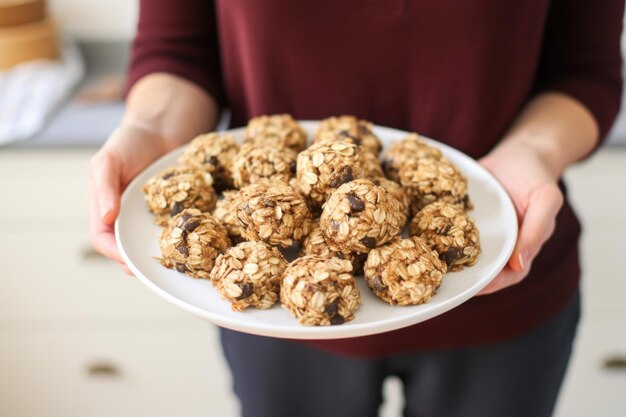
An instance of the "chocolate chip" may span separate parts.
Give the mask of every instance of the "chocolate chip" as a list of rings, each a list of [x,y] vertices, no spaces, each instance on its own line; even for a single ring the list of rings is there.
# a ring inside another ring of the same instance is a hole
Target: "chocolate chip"
[[[365,205],[361,199],[353,192],[352,191],[345,195],[347,199],[352,213],[356,213],[361,212],[365,209]]]
[[[219,161],[217,157],[214,154],[207,159],[206,157],[204,160],[204,164],[210,164],[214,166],[215,166],[219,165]]]
[[[290,171],[292,174],[296,174],[297,170],[297,163],[295,160],[290,163]]]
[[[450,224],[446,224],[442,229],[437,230],[437,234],[442,235],[446,235],[449,231],[451,229],[451,225]]]
[[[189,233],[196,229],[200,224],[202,222],[198,219],[196,219],[184,224],[183,229],[185,231]]]
[[[376,245],[376,239],[372,237],[366,236],[360,240],[361,242],[366,248],[371,249],[375,247]]]
[[[186,213],[181,216],[179,224],[183,224],[189,220],[190,218],[191,220],[192,215],[188,213]]]
[[[351,166],[343,166],[338,174],[329,184],[331,188],[336,188],[343,184],[354,180],[353,174]]]
[[[381,292],[386,290],[388,288],[387,287],[383,282],[380,276],[378,276],[373,279],[373,283],[374,289]]]
[[[253,294],[253,286],[249,283],[245,283],[240,287],[242,291],[242,294],[235,298],[238,300],[244,299],[248,297]]]
[[[263,204],[267,207],[274,207],[276,206],[276,202],[270,199],[266,198],[263,200]]]
[[[182,205],[177,202],[172,206],[171,213],[170,211],[171,216],[174,216],[181,212],[183,209]]]
[[[216,170],[216,171],[212,173],[213,179],[213,185],[216,191],[220,192],[229,189],[229,185],[225,175],[223,171],[221,170]]]
[[[394,170],[392,166],[393,163],[393,159],[384,159],[381,163],[381,165],[385,173],[389,174],[389,173],[394,171]]]
[[[369,128],[364,124],[358,124],[358,129],[360,134],[363,135],[369,134]]]
[[[250,207],[248,202],[246,201],[241,205],[240,209],[244,210],[248,215],[250,215],[252,214],[254,210]]]
[[[333,317],[332,317],[330,321],[332,325],[339,325],[345,323],[345,318],[342,316],[338,314]]]
[[[176,271],[183,273],[187,272],[188,269],[187,269],[186,265],[181,263],[177,263],[175,266]]]
[[[335,299],[334,301],[327,305],[324,311],[331,318],[337,315],[338,309],[338,299]]]
[[[173,171],[172,173],[169,173],[163,176],[162,179],[165,180],[169,179],[170,178],[174,175]]]
[[[188,248],[187,247],[184,242],[180,242],[178,246],[176,246],[176,248],[183,256],[187,257],[189,254]]]
[[[342,130],[338,132],[338,134],[339,136],[350,139],[353,143],[357,145],[361,145],[361,141],[360,137],[354,136],[348,131],[346,130]]]
[[[363,254],[355,253],[351,256],[354,256],[354,259],[352,263],[353,265],[354,271],[354,275],[363,275],[364,272],[363,267],[364,269],[364,264],[367,258],[367,254]]]
[[[463,254],[463,253],[462,249],[455,247],[450,247],[448,250],[440,255],[440,258],[444,260],[449,268],[453,263],[462,258]]]
[[[462,200],[462,204],[464,208],[467,208],[469,205],[469,196],[468,194],[464,195],[464,196]]]

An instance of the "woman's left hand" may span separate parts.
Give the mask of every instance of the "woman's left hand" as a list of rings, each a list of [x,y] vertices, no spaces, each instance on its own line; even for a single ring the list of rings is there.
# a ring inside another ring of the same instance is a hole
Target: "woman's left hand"
[[[478,295],[490,294],[521,282],[529,273],[533,260],[537,255],[554,230],[556,217],[563,203],[563,196],[557,184],[558,175],[551,170],[549,164],[543,159],[538,151],[527,145],[510,142],[504,142],[479,162],[496,177],[507,191],[513,202],[518,216],[519,232],[515,248],[507,264],[491,283],[481,291]]]

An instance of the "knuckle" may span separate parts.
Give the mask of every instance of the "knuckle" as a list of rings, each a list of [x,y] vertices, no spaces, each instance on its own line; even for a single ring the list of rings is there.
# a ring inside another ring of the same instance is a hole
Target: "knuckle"
[[[110,251],[106,246],[100,239],[94,238],[92,241],[92,245],[95,251],[99,253],[105,257],[110,259],[115,260]]]
[[[92,182],[98,179],[102,164],[101,159],[98,155],[94,155],[90,161],[89,166],[89,171]]]
[[[103,152],[104,151],[100,150],[98,152],[91,157],[89,164],[90,168],[93,170],[102,164]]]
[[[564,203],[564,196],[562,192],[558,189],[557,190],[557,197],[558,206],[561,207]]]
[[[95,251],[105,256],[106,256],[106,254],[102,246],[102,244],[98,239],[94,238],[92,240],[92,245]]]
[[[548,227],[546,239],[547,240],[551,237],[554,232],[556,228],[556,221],[554,220],[552,220],[549,225]]]
[[[114,162],[114,158],[112,154],[108,151],[104,149],[100,149],[91,159],[89,165],[92,173],[96,172],[104,166],[111,166]]]
[[[556,183],[546,183],[537,189],[533,194],[532,198],[536,201],[543,201],[545,206],[549,207],[553,207],[557,212],[561,208],[564,203],[564,197],[562,192]]]
[[[564,199],[562,191],[560,189],[557,184],[551,184],[546,188],[546,192],[552,200],[554,200],[560,207],[563,203]]]

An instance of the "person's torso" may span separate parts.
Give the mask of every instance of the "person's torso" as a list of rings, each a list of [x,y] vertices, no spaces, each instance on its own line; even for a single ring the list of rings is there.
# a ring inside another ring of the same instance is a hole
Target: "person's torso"
[[[532,91],[539,58],[549,1],[504,2],[495,0],[438,1],[386,0],[327,0],[305,1],[281,0],[216,0],[224,84],[236,125],[244,124],[247,118],[260,114],[286,112],[303,119],[316,119],[339,114],[353,114],[379,124],[415,131],[450,144],[475,157],[483,155],[498,141]]]
[[[333,115],[352,114],[379,124],[416,132],[449,144],[478,159],[495,146],[532,94],[537,73],[550,0],[518,2],[491,0],[439,1],[411,0],[216,0],[218,29],[223,82],[235,126],[244,125],[248,118],[261,114],[290,113],[299,119],[319,119]],[[319,347],[348,354],[373,356],[420,348],[435,348],[477,345],[510,338],[546,319],[568,301],[577,284],[578,272],[576,244],[580,229],[571,209],[566,203],[557,220],[557,230],[533,264],[533,272],[521,284],[493,295],[474,298],[450,312],[421,324],[387,334],[353,339],[316,342]]]

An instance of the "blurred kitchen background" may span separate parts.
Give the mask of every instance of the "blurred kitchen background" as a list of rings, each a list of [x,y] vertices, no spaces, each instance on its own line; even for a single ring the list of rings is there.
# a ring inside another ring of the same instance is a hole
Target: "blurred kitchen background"
[[[0,416],[12,417],[179,416],[237,416],[238,405],[231,391],[231,380],[220,350],[215,328],[171,306],[122,272],[118,265],[99,256],[91,247],[85,207],[89,159],[115,127],[122,113],[121,89],[137,15],[137,0],[48,0],[48,11],[64,35],[61,64],[32,68],[20,75],[13,69],[0,70],[0,144],[0,212],[0,257],[3,267],[0,277]],[[626,112],[622,113],[606,147],[567,173],[572,198],[586,228],[583,242],[584,312],[572,361],[557,409],[556,417],[624,416],[626,408],[626,255]],[[43,71],[51,82],[42,82],[32,89],[42,104],[40,119],[23,120],[22,125],[7,127],[19,102],[30,99],[14,88],[17,83],[33,83]],[[0,26],[0,67],[9,65],[27,32]],[[400,416],[401,405],[399,380],[386,380],[381,417]],[[50,21],[39,21],[33,30],[45,38],[53,31]],[[33,0],[0,0],[0,8]],[[30,138],[7,143],[21,136]]]

